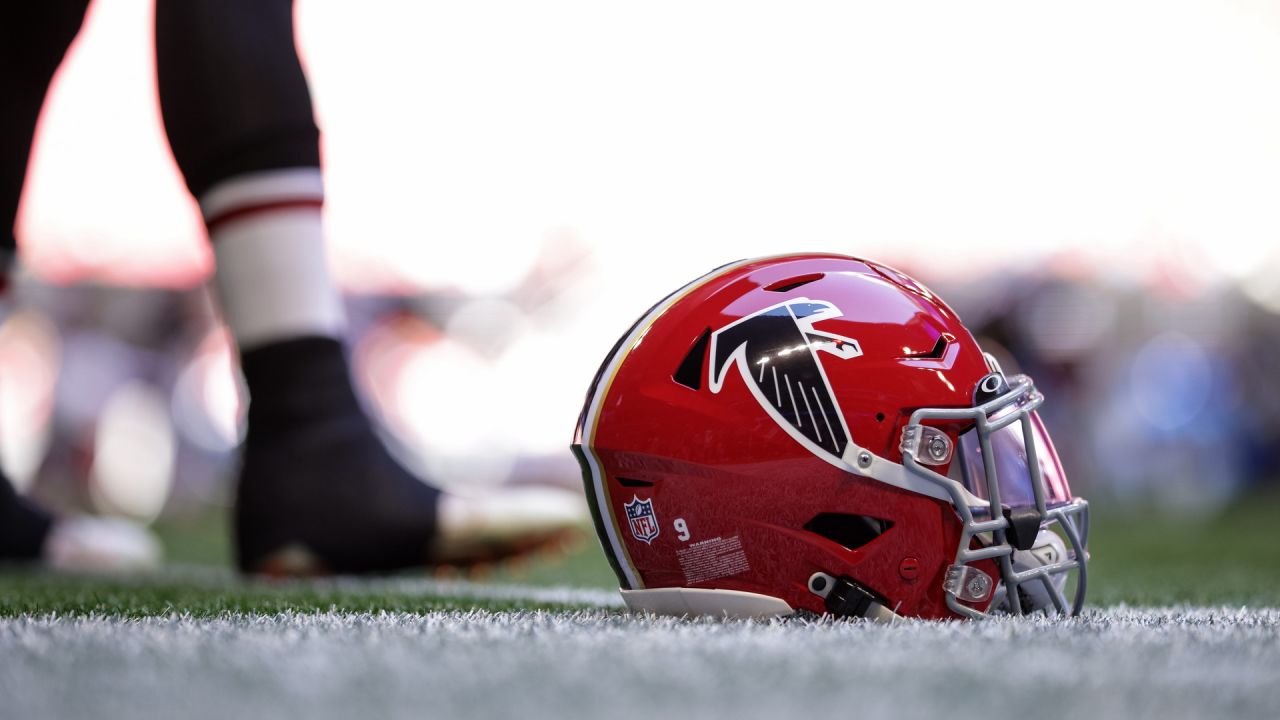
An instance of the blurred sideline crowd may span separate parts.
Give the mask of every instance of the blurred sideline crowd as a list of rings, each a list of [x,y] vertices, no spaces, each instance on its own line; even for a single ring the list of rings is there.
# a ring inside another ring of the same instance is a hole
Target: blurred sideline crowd
[[[1141,505],[1173,514],[1207,517],[1242,494],[1280,481],[1280,386],[1273,366],[1280,343],[1280,313],[1226,283],[1192,288],[1164,280],[1120,280],[1089,271],[1087,263],[1050,263],[1033,270],[963,277],[932,276],[902,263],[947,300],[1008,372],[1028,372],[1050,399],[1041,411],[1078,494]],[[149,520],[163,514],[197,514],[227,504],[245,409],[230,346],[203,287],[174,290],[83,283],[56,287],[28,274],[16,284],[18,302],[0,326],[0,458],[18,485],[54,504]],[[408,465],[448,486],[528,478],[577,485],[577,469],[564,447],[589,373],[549,373],[558,360],[545,349],[581,345],[579,368],[595,364],[632,318],[618,317],[587,343],[561,336],[583,304],[582,282],[600,271],[580,241],[547,242],[518,283],[501,294],[478,296],[451,290],[350,295],[346,304],[353,328],[352,353],[365,398]],[[499,441],[482,427],[496,413],[524,416],[527,435],[507,425]],[[566,399],[539,421],[537,384],[559,385],[540,390]]]

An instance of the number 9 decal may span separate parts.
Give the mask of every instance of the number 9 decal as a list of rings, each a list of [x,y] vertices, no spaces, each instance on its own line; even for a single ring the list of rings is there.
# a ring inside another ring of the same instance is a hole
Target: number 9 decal
[[[673,526],[677,533],[677,536],[680,541],[685,542],[689,540],[691,536],[686,521],[682,518],[676,518],[673,523]]]

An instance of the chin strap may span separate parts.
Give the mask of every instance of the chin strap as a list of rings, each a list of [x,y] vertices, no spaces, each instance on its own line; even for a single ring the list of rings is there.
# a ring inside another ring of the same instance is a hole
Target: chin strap
[[[851,579],[844,577],[837,578],[822,572],[813,574],[809,579],[808,586],[811,592],[823,598],[826,611],[838,617],[851,617],[862,618],[878,622],[893,622],[902,618],[891,610],[871,591]]]

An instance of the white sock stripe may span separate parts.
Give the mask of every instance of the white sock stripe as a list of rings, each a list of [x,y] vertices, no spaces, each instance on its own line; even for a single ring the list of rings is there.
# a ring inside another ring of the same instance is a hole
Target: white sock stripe
[[[217,229],[212,239],[216,262],[215,281],[225,321],[242,350],[278,341],[313,335],[342,338],[346,323],[341,298],[328,271],[319,213],[309,207],[259,214]]]
[[[212,187],[198,199],[202,213],[207,221],[240,209],[257,205],[267,205],[287,200],[322,200],[324,195],[323,181],[320,169],[315,167],[302,167],[265,171],[240,175],[226,180]]]

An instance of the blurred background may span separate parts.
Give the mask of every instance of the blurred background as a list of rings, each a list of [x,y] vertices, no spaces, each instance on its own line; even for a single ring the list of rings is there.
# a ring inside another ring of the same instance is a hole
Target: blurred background
[[[297,1],[299,36],[323,130],[330,260],[347,296],[361,386],[409,465],[445,484],[500,482],[514,474],[580,482],[567,446],[589,379],[616,338],[655,300],[713,267],[739,258],[809,249],[876,258],[916,276],[946,298],[1005,367],[1031,373],[1049,397],[1043,413],[1077,492],[1095,503],[1097,563],[1185,585],[1192,593],[1280,580],[1280,175],[1280,3],[1259,1],[1019,3],[677,3]],[[224,523],[244,407],[231,350],[205,286],[213,262],[194,203],[185,193],[159,127],[148,0],[95,0],[84,30],[59,74],[43,117],[19,227],[25,266],[0,334],[0,462],[19,486],[57,505],[156,521],[177,560],[226,562]],[[578,581],[609,583],[602,556],[589,542]],[[1220,574],[1185,570],[1199,552]]]

